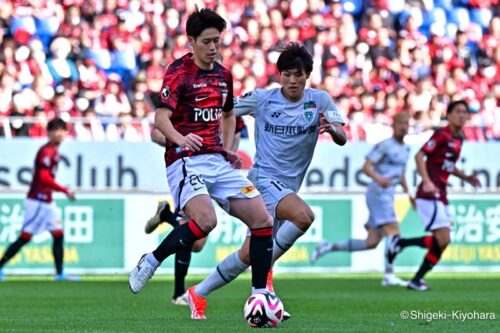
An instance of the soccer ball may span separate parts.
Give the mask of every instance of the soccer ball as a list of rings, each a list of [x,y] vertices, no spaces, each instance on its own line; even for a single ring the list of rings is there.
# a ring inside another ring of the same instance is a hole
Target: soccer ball
[[[282,320],[284,309],[283,303],[281,301],[277,296],[269,292],[255,293],[249,297],[244,306],[244,318],[249,325],[253,327],[277,327]]]

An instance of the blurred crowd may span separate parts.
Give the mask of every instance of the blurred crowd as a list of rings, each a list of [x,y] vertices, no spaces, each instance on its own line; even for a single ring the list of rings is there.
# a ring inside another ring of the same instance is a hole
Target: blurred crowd
[[[467,139],[479,141],[500,140],[500,4],[500,0],[327,0],[215,0],[199,1],[153,0],[0,0],[0,135],[12,137],[20,136],[45,137],[46,120],[57,115],[72,122],[71,134],[80,140],[148,140],[156,103],[165,66],[190,50],[184,30],[186,17],[196,6],[214,8],[229,22],[229,28],[223,33],[222,62],[233,73],[235,96],[256,88],[276,86],[278,79],[275,63],[281,48],[289,41],[302,41],[314,55],[314,69],[309,82],[311,86],[327,90],[348,117],[347,131],[350,139],[374,142],[391,135],[391,116],[403,109],[412,114],[412,134],[425,136],[429,131],[443,123],[447,103],[454,99],[466,99],[470,107],[470,119],[465,130]]]

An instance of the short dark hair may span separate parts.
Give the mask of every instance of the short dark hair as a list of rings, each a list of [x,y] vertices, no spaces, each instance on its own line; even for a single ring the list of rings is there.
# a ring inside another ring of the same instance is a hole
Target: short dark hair
[[[50,120],[47,125],[47,131],[52,131],[61,129],[66,130],[67,130],[67,123],[63,120],[60,118],[55,118],[51,120]]]
[[[214,28],[221,32],[226,28],[227,24],[225,20],[222,17],[212,10],[206,8],[200,9],[202,10],[197,10],[190,15],[186,23],[186,31],[187,35],[192,37],[196,39],[205,29],[210,28]]]
[[[469,111],[469,108],[467,102],[464,100],[455,100],[457,101],[450,102],[447,107],[446,114],[447,116],[453,111],[455,107],[461,104]]]
[[[300,43],[296,42],[290,42],[285,48],[278,58],[277,63],[277,68],[280,73],[286,70],[293,69],[304,70],[308,77],[312,71],[313,67],[313,60],[312,56],[304,45]]]

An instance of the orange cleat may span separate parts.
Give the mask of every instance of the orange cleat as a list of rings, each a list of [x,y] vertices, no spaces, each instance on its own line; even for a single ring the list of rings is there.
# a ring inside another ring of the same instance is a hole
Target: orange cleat
[[[205,312],[207,304],[206,299],[203,297],[196,294],[194,290],[196,286],[193,286],[187,290],[187,301],[189,306],[191,310],[191,318],[194,319],[200,320],[204,320],[206,319]]]

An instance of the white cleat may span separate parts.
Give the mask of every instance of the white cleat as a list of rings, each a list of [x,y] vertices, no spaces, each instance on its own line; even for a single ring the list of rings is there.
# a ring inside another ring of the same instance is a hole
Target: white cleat
[[[333,247],[331,243],[327,241],[323,241],[318,244],[313,252],[310,257],[310,260],[313,265],[319,258],[332,251],[332,247]]]
[[[420,291],[426,291],[430,290],[430,289],[426,283],[422,280],[418,281],[413,281],[413,280],[408,283],[407,288],[411,290]]]
[[[187,294],[185,292],[184,294],[176,298],[173,298],[172,300],[172,304],[177,305],[188,306],[187,298]]]
[[[283,316],[282,320],[285,321],[291,319],[291,314],[285,310],[284,309]]]
[[[145,226],[145,233],[148,234],[152,233],[158,226],[158,225],[162,223],[160,216],[162,210],[169,204],[165,201],[160,201],[158,204],[156,213],[147,222]]]
[[[383,285],[381,286],[401,286],[405,287],[408,285],[408,281],[401,279],[393,274],[385,274],[381,284]]]
[[[137,293],[141,291],[154,274],[157,267],[149,263],[146,259],[146,253],[140,259],[136,267],[132,271],[129,276],[129,288],[133,293]]]

